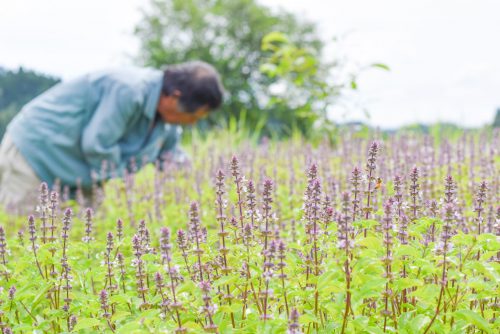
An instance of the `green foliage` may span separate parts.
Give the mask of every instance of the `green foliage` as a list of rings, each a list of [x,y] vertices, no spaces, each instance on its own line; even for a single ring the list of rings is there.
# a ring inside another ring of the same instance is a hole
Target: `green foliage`
[[[37,73],[33,71],[24,69],[21,67],[16,71],[4,71],[0,69],[0,139],[3,135],[7,125],[10,121],[17,113],[21,107],[35,97],[59,82],[59,79]]]
[[[233,116],[238,121],[244,117],[244,125],[252,132],[257,129],[267,136],[280,135],[290,135],[295,125],[304,127],[300,123],[307,115],[296,115],[296,106],[294,100],[270,103],[273,97],[269,90],[269,86],[278,80],[260,72],[261,65],[265,69],[264,59],[270,52],[261,49],[263,38],[272,31],[283,31],[289,36],[291,42],[299,48],[305,48],[314,52],[314,59],[310,56],[307,61],[318,62],[313,66],[321,68],[321,52],[323,44],[316,31],[315,25],[301,20],[293,14],[282,11],[273,11],[253,0],[170,0],[164,1],[152,0],[144,13],[143,19],[136,29],[136,34],[141,43],[140,63],[156,67],[197,59],[205,61],[215,66],[220,73],[228,95],[221,112],[213,114],[208,120],[199,124],[199,128],[210,127],[215,125],[225,127]],[[295,89],[299,95],[311,96],[305,81]],[[303,63],[304,69],[309,65]],[[297,112],[305,113],[306,109]]]
[[[279,134],[289,134],[295,130],[309,138],[316,137],[328,137],[332,139],[337,135],[335,124],[328,118],[327,108],[333,104],[338,97],[343,86],[328,84],[329,76],[332,66],[321,63],[319,54],[313,48],[301,47],[291,41],[285,34],[278,32],[271,32],[262,38],[262,50],[266,53],[266,57],[259,70],[270,78],[276,80],[269,89],[270,95],[268,107],[273,109],[274,113],[270,116],[270,123],[280,127],[272,131]],[[273,87],[277,90],[279,92],[273,92]]]
[[[290,309],[297,308],[298,329],[305,333],[425,333],[480,333],[499,333],[498,304],[500,273],[500,241],[494,224],[486,234],[474,229],[477,216],[476,203],[463,204],[466,196],[473,197],[474,187],[467,182],[457,183],[457,202],[461,213],[453,217],[453,231],[445,262],[439,250],[445,222],[441,217],[430,217],[426,207],[405,227],[395,209],[387,218],[380,205],[395,195],[382,186],[372,194],[374,208],[369,218],[350,221],[352,244],[347,252],[341,242],[341,213],[350,214],[351,200],[344,209],[340,194],[332,188],[331,180],[336,180],[340,189],[352,189],[347,168],[363,159],[359,148],[370,144],[364,140],[354,143],[351,136],[339,145],[342,151],[324,143],[315,149],[297,138],[284,142],[267,142],[257,146],[226,133],[213,133],[203,141],[194,133],[189,149],[194,159],[190,166],[177,166],[167,161],[162,171],[149,164],[126,180],[112,180],[106,183],[91,232],[87,233],[85,210],[75,205],[65,249],[60,210],[40,205],[36,214],[34,239],[24,218],[0,214],[6,234],[0,233],[0,322],[15,332],[142,333],[175,332],[178,326],[170,278],[181,276],[174,284],[182,326],[189,333],[204,333],[208,322],[206,302],[216,306],[211,317],[219,333],[286,333],[292,321]],[[383,144],[384,152],[379,158],[376,171],[383,175],[394,172],[396,161],[409,166],[412,157],[398,155],[402,148],[423,147],[424,137],[415,137],[403,147],[393,138]],[[273,178],[269,241],[285,241],[282,266],[275,252],[265,248],[263,240],[266,233],[262,185],[269,176]],[[449,166],[436,164],[419,180],[427,200],[443,198],[443,179],[437,170]],[[248,207],[249,187],[248,179],[256,182],[256,226],[246,240],[239,224],[239,206],[243,203],[243,222],[250,224],[252,212]],[[319,162],[320,192],[319,201],[309,202],[308,191],[311,160]],[[200,226],[207,229],[200,239],[199,251],[195,248],[190,202],[194,200],[199,203]],[[458,166],[482,170],[489,152],[481,147],[474,162],[458,161]],[[140,236],[143,280],[148,289],[142,294],[139,290],[138,253],[133,244],[134,236]],[[240,158],[241,203],[230,157],[236,152]],[[185,257],[176,240],[178,230],[191,231]],[[211,283],[207,295],[200,288],[198,253],[204,270],[203,280]],[[271,295],[267,308],[272,318],[264,320],[262,308],[267,283]],[[215,188],[213,180],[219,167],[224,170],[223,191]],[[66,295],[63,259],[70,265],[70,288]],[[169,247],[160,242],[162,227],[169,227],[171,232]],[[108,319],[99,293],[102,289],[108,291]],[[272,273],[267,282],[264,267],[265,262],[271,263]],[[123,235],[118,237],[116,220],[123,219]],[[348,295],[351,300],[347,323],[343,326]],[[155,273],[162,274],[162,292],[155,283]],[[494,205],[492,192],[486,196],[485,208]],[[450,151],[439,146],[432,146],[437,156]],[[314,271],[314,250],[318,252],[318,273]],[[403,211],[411,200],[405,190]],[[485,171],[485,179],[494,180],[496,174]],[[109,231],[113,234],[113,246],[106,242]],[[219,194],[223,199],[221,208],[214,204]],[[43,230],[56,238],[44,241]],[[382,231],[388,218],[391,223],[389,230]],[[487,214],[484,223],[498,219]],[[486,139],[482,144],[491,148],[492,140]],[[123,254],[123,268],[119,263],[118,253]],[[308,206],[317,210],[317,217],[309,211]],[[320,232],[310,233],[314,223]],[[16,289],[14,296],[8,294],[13,285]],[[63,209],[75,203],[60,203]],[[336,215],[328,215],[330,207]],[[76,315],[76,324],[69,320]]]

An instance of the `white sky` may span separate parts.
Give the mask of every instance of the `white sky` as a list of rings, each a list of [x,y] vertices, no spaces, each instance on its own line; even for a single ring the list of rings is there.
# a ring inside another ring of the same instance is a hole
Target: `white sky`
[[[319,24],[321,37],[341,36],[340,42],[332,47],[327,54],[347,58],[353,69],[375,62],[383,62],[391,67],[391,71],[365,70],[359,78],[359,91],[347,106],[339,106],[333,110],[334,118],[342,120],[353,119],[367,120],[361,109],[365,108],[371,113],[370,124],[391,127],[414,122],[452,121],[467,126],[478,126],[492,121],[496,108],[500,106],[500,1],[492,0],[259,0],[264,4],[283,7]],[[67,79],[95,69],[131,63],[131,57],[137,53],[138,42],[131,32],[141,16],[138,9],[148,1],[134,0],[89,0],[83,1],[61,0],[0,0],[0,66],[11,68],[22,66]],[[346,109],[351,111],[344,117]]]

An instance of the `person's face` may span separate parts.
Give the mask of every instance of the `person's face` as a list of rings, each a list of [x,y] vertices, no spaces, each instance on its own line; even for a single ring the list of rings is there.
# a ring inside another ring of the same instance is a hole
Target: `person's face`
[[[187,125],[194,124],[201,119],[207,117],[210,109],[206,105],[199,108],[193,113],[191,113],[184,111],[179,102],[180,92],[175,90],[172,95],[168,96],[161,95],[159,101],[157,110],[161,117],[164,122],[174,124],[183,125]]]

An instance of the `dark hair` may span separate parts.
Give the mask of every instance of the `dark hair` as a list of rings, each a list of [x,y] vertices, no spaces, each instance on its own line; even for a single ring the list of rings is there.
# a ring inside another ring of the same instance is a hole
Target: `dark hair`
[[[185,108],[186,112],[194,113],[199,108],[207,104],[210,110],[216,109],[221,105],[224,91],[219,75],[215,69],[210,65],[204,62],[198,61],[194,61],[168,66],[164,72],[162,93],[167,96],[172,95],[175,90],[181,91],[181,95],[179,101],[181,105]]]

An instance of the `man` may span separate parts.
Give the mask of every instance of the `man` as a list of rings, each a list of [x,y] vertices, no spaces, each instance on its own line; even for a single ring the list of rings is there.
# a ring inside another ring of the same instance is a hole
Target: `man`
[[[108,70],[88,74],[74,80],[58,84],[33,100],[25,106],[9,125],[0,147],[0,204],[14,208],[33,208],[31,197],[36,197],[38,187],[43,180],[51,187],[56,180],[74,189],[79,181],[83,188],[89,189],[92,184],[92,173],[99,181],[108,179],[111,174],[101,175],[101,165],[105,160],[120,176],[132,160],[153,162],[167,152],[179,153],[178,143],[181,131],[180,125],[193,124],[221,105],[223,90],[218,73],[208,64],[201,62],[190,62],[169,67],[164,71],[147,68],[132,68]]]

